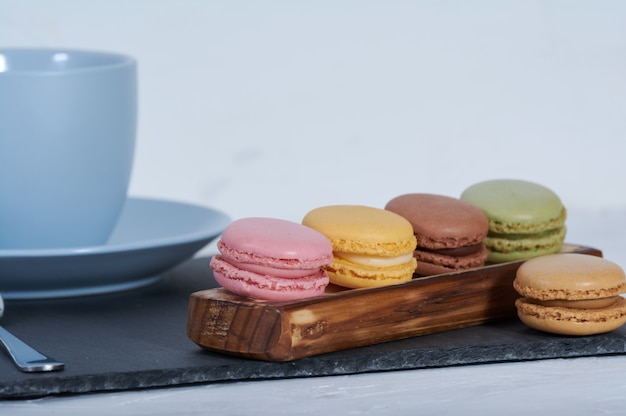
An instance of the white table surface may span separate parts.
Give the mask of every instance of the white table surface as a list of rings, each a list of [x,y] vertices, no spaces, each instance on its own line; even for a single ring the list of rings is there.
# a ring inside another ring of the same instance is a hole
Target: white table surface
[[[626,1],[524,1],[292,1],[139,0],[123,2],[86,2],[78,0],[0,0],[0,47],[37,46],[114,50],[136,56],[140,70],[140,125],[130,194],[198,203],[222,210],[234,217],[269,216],[299,221],[308,210],[321,205],[343,203],[382,206],[395,195],[410,192],[431,192],[454,196],[476,181],[500,177],[513,177],[541,182],[558,192],[569,211],[567,241],[601,248],[606,257],[626,267],[626,162]],[[531,412],[570,414],[626,414],[626,355],[470,366],[359,375],[271,381],[258,381],[0,402],[0,414],[126,415],[205,414],[347,414],[527,414]]]
[[[0,408],[5,415],[56,414],[69,416],[94,414],[113,415],[266,415],[414,415],[418,414],[509,415],[547,414],[590,415],[623,415],[626,408],[624,373],[626,369],[626,357],[587,358],[567,359],[430,369],[316,378],[254,382],[242,382],[182,388],[172,388],[149,391],[112,393],[73,397],[2,403]]]

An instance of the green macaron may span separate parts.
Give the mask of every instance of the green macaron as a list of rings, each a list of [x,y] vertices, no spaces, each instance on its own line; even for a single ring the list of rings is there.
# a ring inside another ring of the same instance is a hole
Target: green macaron
[[[540,184],[521,180],[509,179],[498,179],[481,182],[473,185],[463,191],[460,199],[473,204],[483,210],[489,221],[489,232],[485,242],[489,253],[488,262],[497,263],[520,260],[558,252],[563,244],[566,232],[565,222],[566,210],[557,194]]]

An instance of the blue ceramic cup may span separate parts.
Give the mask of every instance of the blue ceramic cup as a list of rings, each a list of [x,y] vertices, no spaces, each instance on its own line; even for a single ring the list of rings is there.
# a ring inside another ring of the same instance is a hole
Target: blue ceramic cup
[[[136,61],[128,56],[106,52],[52,49],[0,49],[0,250],[23,249],[78,248],[105,244],[115,226],[126,199],[134,157],[137,111],[137,76]]]

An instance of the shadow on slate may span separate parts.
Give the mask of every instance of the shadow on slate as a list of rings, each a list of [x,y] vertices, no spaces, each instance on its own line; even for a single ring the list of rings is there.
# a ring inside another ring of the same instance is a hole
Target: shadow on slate
[[[544,334],[527,328],[517,320],[510,320],[331,353],[289,362],[266,362],[234,357],[205,351],[188,339],[185,332],[189,294],[216,286],[208,265],[210,258],[204,257],[188,261],[164,274],[160,281],[148,287],[114,294],[50,300],[24,301],[7,301],[7,311],[1,323],[9,330],[44,353],[66,363],[65,371],[46,373],[23,373],[17,370],[3,350],[0,356],[0,399],[34,398],[50,395],[140,389],[202,383],[351,374],[370,372],[452,366],[458,365],[626,353],[626,327],[608,334],[585,337],[568,337]]]

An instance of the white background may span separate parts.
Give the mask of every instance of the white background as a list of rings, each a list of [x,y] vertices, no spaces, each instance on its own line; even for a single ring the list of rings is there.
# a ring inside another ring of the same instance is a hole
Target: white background
[[[538,181],[554,189],[570,208],[625,206],[626,102],[626,2],[618,1],[227,1],[153,0],[137,1],[0,0],[0,46],[37,46],[100,49],[135,55],[140,65],[140,117],[138,143],[130,194],[168,198],[211,205],[237,217],[263,215],[298,220],[310,209],[322,204],[355,203],[382,206],[392,197],[404,192],[433,192],[456,196],[471,183],[504,176]]]
[[[138,59],[140,79],[140,123],[130,194],[201,204],[222,210],[233,217],[268,216],[300,221],[309,209],[328,204],[362,204],[380,207],[400,193],[427,192],[456,196],[476,181],[505,177],[537,181],[557,191],[569,211],[567,240],[600,247],[607,257],[626,267],[624,230],[626,221],[626,1],[445,1],[270,1],[132,0],[94,1],[64,0],[0,0],[0,47],[29,46],[97,49],[126,53]],[[546,385],[567,378],[571,404],[580,411],[579,401],[591,397],[614,410],[626,402],[626,386],[601,382],[611,368],[626,368],[626,362],[618,359],[573,360],[409,372],[301,381],[303,396],[325,384],[345,392],[331,397],[336,405],[362,406],[361,413],[383,409],[402,411],[418,402],[434,404],[431,410],[455,409],[454,405],[437,408],[437,392],[455,392],[445,378],[455,376],[461,406],[470,396],[501,409],[515,397],[512,391],[526,384],[525,371],[547,383],[525,393],[546,400]],[[146,413],[155,414],[167,400],[188,404],[202,397],[225,401],[246,392],[273,405],[272,399],[296,413],[297,395],[283,401],[262,389],[281,391],[276,382],[174,390],[126,399],[115,411],[153,405]],[[393,377],[416,377],[422,383],[419,391],[400,391],[416,399],[400,406],[401,398],[389,393],[397,402],[380,407],[379,394],[357,394],[368,386],[391,385]],[[91,398],[14,404],[14,410],[111,409],[102,404],[119,396],[99,395]],[[572,362],[587,363],[595,388],[568,376],[579,374]],[[503,381],[494,372],[510,381],[509,388],[490,394]],[[311,411],[329,395],[307,402]],[[429,389],[423,386],[431,376],[439,381]],[[516,408],[529,409],[533,400],[525,400]],[[561,364],[559,376],[549,376]]]

